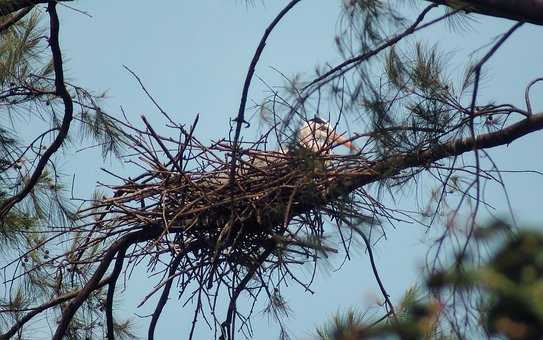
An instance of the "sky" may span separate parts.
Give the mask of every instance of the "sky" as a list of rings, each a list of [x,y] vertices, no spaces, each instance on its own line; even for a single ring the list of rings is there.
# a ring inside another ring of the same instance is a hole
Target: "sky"
[[[91,15],[87,16],[65,7],[61,7],[61,42],[70,79],[89,89],[109,93],[104,105],[112,114],[119,114],[121,105],[129,118],[136,122],[143,113],[159,131],[167,133],[160,115],[151,105],[135,80],[122,66],[127,66],[139,75],[149,90],[166,110],[179,122],[190,124],[198,113],[201,117],[196,132],[200,139],[207,141],[228,136],[229,119],[234,117],[238,107],[244,79],[254,51],[266,27],[287,1],[255,0],[251,6],[240,0],[163,1],[119,0],[103,2],[76,1],[70,5]],[[271,35],[255,73],[271,85],[283,85],[283,80],[275,69],[287,75],[298,73],[311,74],[316,64],[328,62],[335,64],[340,60],[334,47],[334,38],[341,1],[323,0],[307,0],[301,2],[284,20]],[[354,308],[362,311],[381,300],[378,287],[373,277],[367,255],[361,246],[353,251],[352,258],[341,269],[335,270],[344,258],[339,256],[330,260],[330,267],[320,266],[311,294],[294,284],[283,291],[291,310],[285,324],[295,339],[310,339],[316,327],[321,325],[338,311]],[[525,24],[505,45],[487,65],[488,75],[482,85],[481,101],[511,102],[523,108],[524,87],[528,81],[543,74],[543,46],[533,43],[540,40],[541,28]],[[397,302],[405,290],[420,280],[430,235],[419,225],[402,223],[387,227],[387,238],[377,243],[374,250],[382,279],[393,301]],[[470,30],[452,31],[444,25],[416,37],[450,51],[452,71],[460,73],[461,67],[473,51],[489,44],[494,37],[511,27],[512,22],[478,16]],[[543,190],[543,178],[537,175],[512,173],[504,175],[518,225],[536,225],[542,221],[540,197]],[[87,151],[70,154],[64,161],[65,172],[77,174],[75,192],[82,197],[90,197],[97,181],[112,182],[112,178],[100,171],[100,166],[129,174],[134,170],[113,160],[102,163],[95,153]],[[542,134],[538,132],[508,146],[491,151],[501,168],[508,170],[529,169],[543,171]],[[156,282],[137,272],[131,280],[118,303],[117,314],[134,317],[139,335],[144,336],[149,320],[137,317],[153,309],[152,301],[148,308],[135,307]],[[185,339],[192,320],[191,309],[183,309],[173,293],[157,329],[157,339]],[[255,339],[276,339],[279,331],[277,325],[264,316],[259,305],[253,321]],[[507,204],[502,189],[489,184],[486,192],[497,216],[507,216]],[[413,208],[418,194],[413,188],[399,193],[396,202],[388,200],[383,203],[406,209]],[[255,79],[249,95],[250,103],[260,103],[267,94],[265,86]],[[543,109],[542,85],[533,89],[533,106],[535,111]],[[246,137],[258,134],[256,122],[242,132]],[[204,327],[200,327],[196,339],[210,339],[210,332]]]

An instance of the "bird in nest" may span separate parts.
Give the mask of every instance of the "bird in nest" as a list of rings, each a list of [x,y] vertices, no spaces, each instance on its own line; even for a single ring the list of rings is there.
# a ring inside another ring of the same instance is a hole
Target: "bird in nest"
[[[238,165],[237,170],[238,176],[244,177],[248,172],[265,173],[271,169],[275,164],[282,164],[289,159],[295,159],[301,161],[296,163],[301,165],[308,170],[315,171],[323,170],[330,165],[329,158],[332,150],[339,146],[345,147],[349,149],[352,154],[360,151],[353,142],[339,133],[332,127],[330,123],[317,116],[304,121],[296,131],[295,138],[291,144],[276,151],[259,151],[251,150],[247,151]],[[218,171],[207,179],[217,184],[225,184],[229,182],[229,166],[222,171]]]
[[[355,153],[359,151],[355,144],[349,139],[335,130],[330,123],[317,116],[313,118],[304,121],[297,131],[296,135],[295,144],[287,149],[287,153],[294,155],[295,159],[302,159],[302,165],[308,170],[320,172],[330,166],[330,153],[337,147],[341,146],[349,149],[351,153]]]
[[[344,134],[339,134],[330,124],[330,123],[317,116],[304,122],[298,130],[296,138],[297,144],[306,150],[316,153],[319,153],[325,155],[329,154],[331,149],[337,146],[343,146],[349,148],[352,153],[357,152],[358,149],[351,140],[344,137]]]

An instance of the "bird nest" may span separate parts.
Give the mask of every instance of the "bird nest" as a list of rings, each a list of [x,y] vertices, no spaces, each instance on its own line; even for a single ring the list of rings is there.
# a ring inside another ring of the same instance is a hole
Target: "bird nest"
[[[353,199],[352,194],[337,192],[336,179],[359,175],[367,166],[367,160],[356,155],[338,156],[330,153],[331,145],[317,153],[294,147],[285,152],[266,150],[269,133],[254,143],[243,143],[237,148],[227,139],[206,146],[193,136],[194,126],[188,131],[182,126],[175,126],[180,135],[178,139],[160,136],[144,119],[146,130],[126,126],[136,132],[127,135],[133,152],[127,161],[144,169],[136,178],[126,178],[113,174],[122,183],[105,186],[112,190],[113,195],[96,200],[91,207],[82,213],[86,217],[94,217],[92,232],[96,235],[87,239],[103,240],[105,233],[110,240],[135,231],[147,232],[137,240],[144,246],[135,247],[130,258],[135,259],[151,255],[150,267],[156,273],[156,266],[163,264],[164,275],[158,288],[175,280],[183,293],[191,283],[197,282],[197,291],[214,295],[223,287],[229,289],[231,299],[226,318],[221,323],[214,312],[215,323],[228,328],[234,318],[240,315],[234,303],[242,291],[247,291],[255,298],[262,292],[266,292],[270,301],[277,301],[277,289],[285,278],[293,279],[308,288],[310,283],[297,278],[292,266],[316,260],[320,255],[335,251],[334,247],[324,243],[325,221],[335,220],[336,224],[363,218],[359,211],[375,210],[379,206],[360,190],[353,194],[364,199]],[[349,237],[338,228],[343,244],[348,247]],[[330,192],[335,190],[334,201],[329,200]],[[196,315],[202,312],[201,308],[196,308]],[[211,304],[208,309],[214,311],[215,306]]]

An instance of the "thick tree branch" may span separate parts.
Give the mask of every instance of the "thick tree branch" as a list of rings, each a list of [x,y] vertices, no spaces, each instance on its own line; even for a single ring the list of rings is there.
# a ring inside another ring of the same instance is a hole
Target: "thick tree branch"
[[[12,16],[4,22],[0,24],[0,33],[2,33],[3,32],[16,23],[29,13],[32,9],[34,7],[30,6],[23,9],[19,11],[19,12]]]
[[[0,0],[0,16],[4,16],[17,11],[23,9],[27,7],[32,7],[39,4],[44,4],[50,2],[49,0]],[[74,0],[58,0],[52,2],[63,2],[72,1]]]
[[[56,11],[56,1],[51,1],[48,6],[48,10],[50,18],[50,37],[49,41],[53,58],[53,62],[55,77],[55,86],[56,94],[63,100],[64,108],[64,116],[57,136],[49,148],[47,148],[39,160],[37,165],[29,179],[20,192],[4,201],[0,208],[0,221],[10,211],[13,206],[24,199],[33,189],[39,180],[47,164],[54,153],[60,148],[68,134],[69,129],[73,118],[73,103],[70,95],[66,88],[64,81],[63,63],[61,51],[59,43],[59,22],[58,15]]]
[[[420,152],[415,152],[404,155],[400,155],[375,163],[370,169],[359,176],[342,179],[338,180],[338,185],[346,193],[353,191],[360,187],[397,173],[408,168],[424,166],[445,158],[457,156],[473,150],[475,145],[478,149],[486,149],[509,144],[518,139],[530,133],[543,129],[543,113],[539,113],[528,117],[503,129],[490,133],[479,135],[473,138],[460,139],[441,144]],[[331,200],[337,197],[338,193],[331,192],[327,197],[327,200]]]
[[[539,0],[463,0],[459,1],[455,0],[426,0],[438,4],[443,4],[455,9],[462,7],[467,11],[484,15],[504,18],[517,21],[522,21],[538,25],[543,25],[543,1]]]

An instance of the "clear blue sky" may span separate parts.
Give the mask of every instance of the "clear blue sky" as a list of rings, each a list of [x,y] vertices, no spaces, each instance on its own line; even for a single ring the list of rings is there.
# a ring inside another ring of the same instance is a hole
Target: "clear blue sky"
[[[247,6],[243,0],[160,1],[119,0],[100,2],[74,2],[74,7],[91,13],[92,19],[65,8],[60,9],[62,15],[61,40],[71,79],[90,89],[108,91],[107,109],[115,113],[121,104],[134,122],[143,113],[158,127],[162,124],[161,118],[149,103],[135,81],[121,66],[126,65],[138,73],[161,105],[179,121],[188,124],[200,113],[198,136],[204,140],[220,138],[228,134],[228,120],[236,112],[245,75],[255,48],[265,28],[286,1],[254,1],[254,6]],[[271,85],[282,85],[282,80],[271,66],[288,75],[312,72],[316,63],[338,62],[333,41],[341,1],[307,0],[297,6],[272,34],[256,72]],[[315,295],[304,292],[294,284],[283,292],[292,310],[285,324],[296,338],[309,339],[315,328],[337,311],[351,307],[361,309],[371,306],[380,295],[364,252],[360,247],[340,271],[334,271],[322,266],[313,288]],[[543,76],[543,51],[540,28],[526,25],[511,38],[490,63],[481,98],[523,106],[524,84],[536,76]],[[418,281],[428,242],[428,236],[419,225],[397,224],[395,230],[388,226],[388,239],[379,241],[374,252],[383,280],[394,301],[398,300],[404,290]],[[473,30],[454,33],[444,27],[419,36],[451,52],[451,65],[461,65],[473,50],[490,42],[492,37],[505,31],[512,23],[478,16],[479,22],[473,24]],[[510,196],[520,224],[543,222],[540,197],[543,190],[543,178],[533,175],[506,175]],[[502,147],[492,153],[502,168],[510,170],[530,169],[543,171],[542,136],[539,132],[507,147]],[[72,154],[65,163],[67,172],[76,172],[78,177],[76,191],[79,196],[89,197],[97,180],[113,181],[99,171],[101,164],[92,152]],[[185,339],[192,320],[191,308],[183,309],[172,291],[171,300],[158,326],[158,339]],[[135,307],[155,282],[138,273],[129,283],[118,309],[119,314],[131,313],[137,321],[139,333],[144,336],[148,322],[134,316],[147,314],[155,306],[139,309]],[[254,318],[255,339],[277,339],[278,328],[260,314],[261,304]],[[504,196],[497,187],[491,186],[486,191],[499,216],[507,213]],[[399,193],[398,208],[413,209],[416,196],[415,189]],[[265,95],[263,86],[255,81],[249,99],[259,103]],[[534,110],[543,110],[542,84],[534,89]],[[104,165],[118,171],[132,171],[113,162]],[[197,339],[209,339],[211,333],[202,328]],[[242,132],[247,136],[256,135],[256,124]],[[343,258],[339,257],[330,261],[334,269]]]

